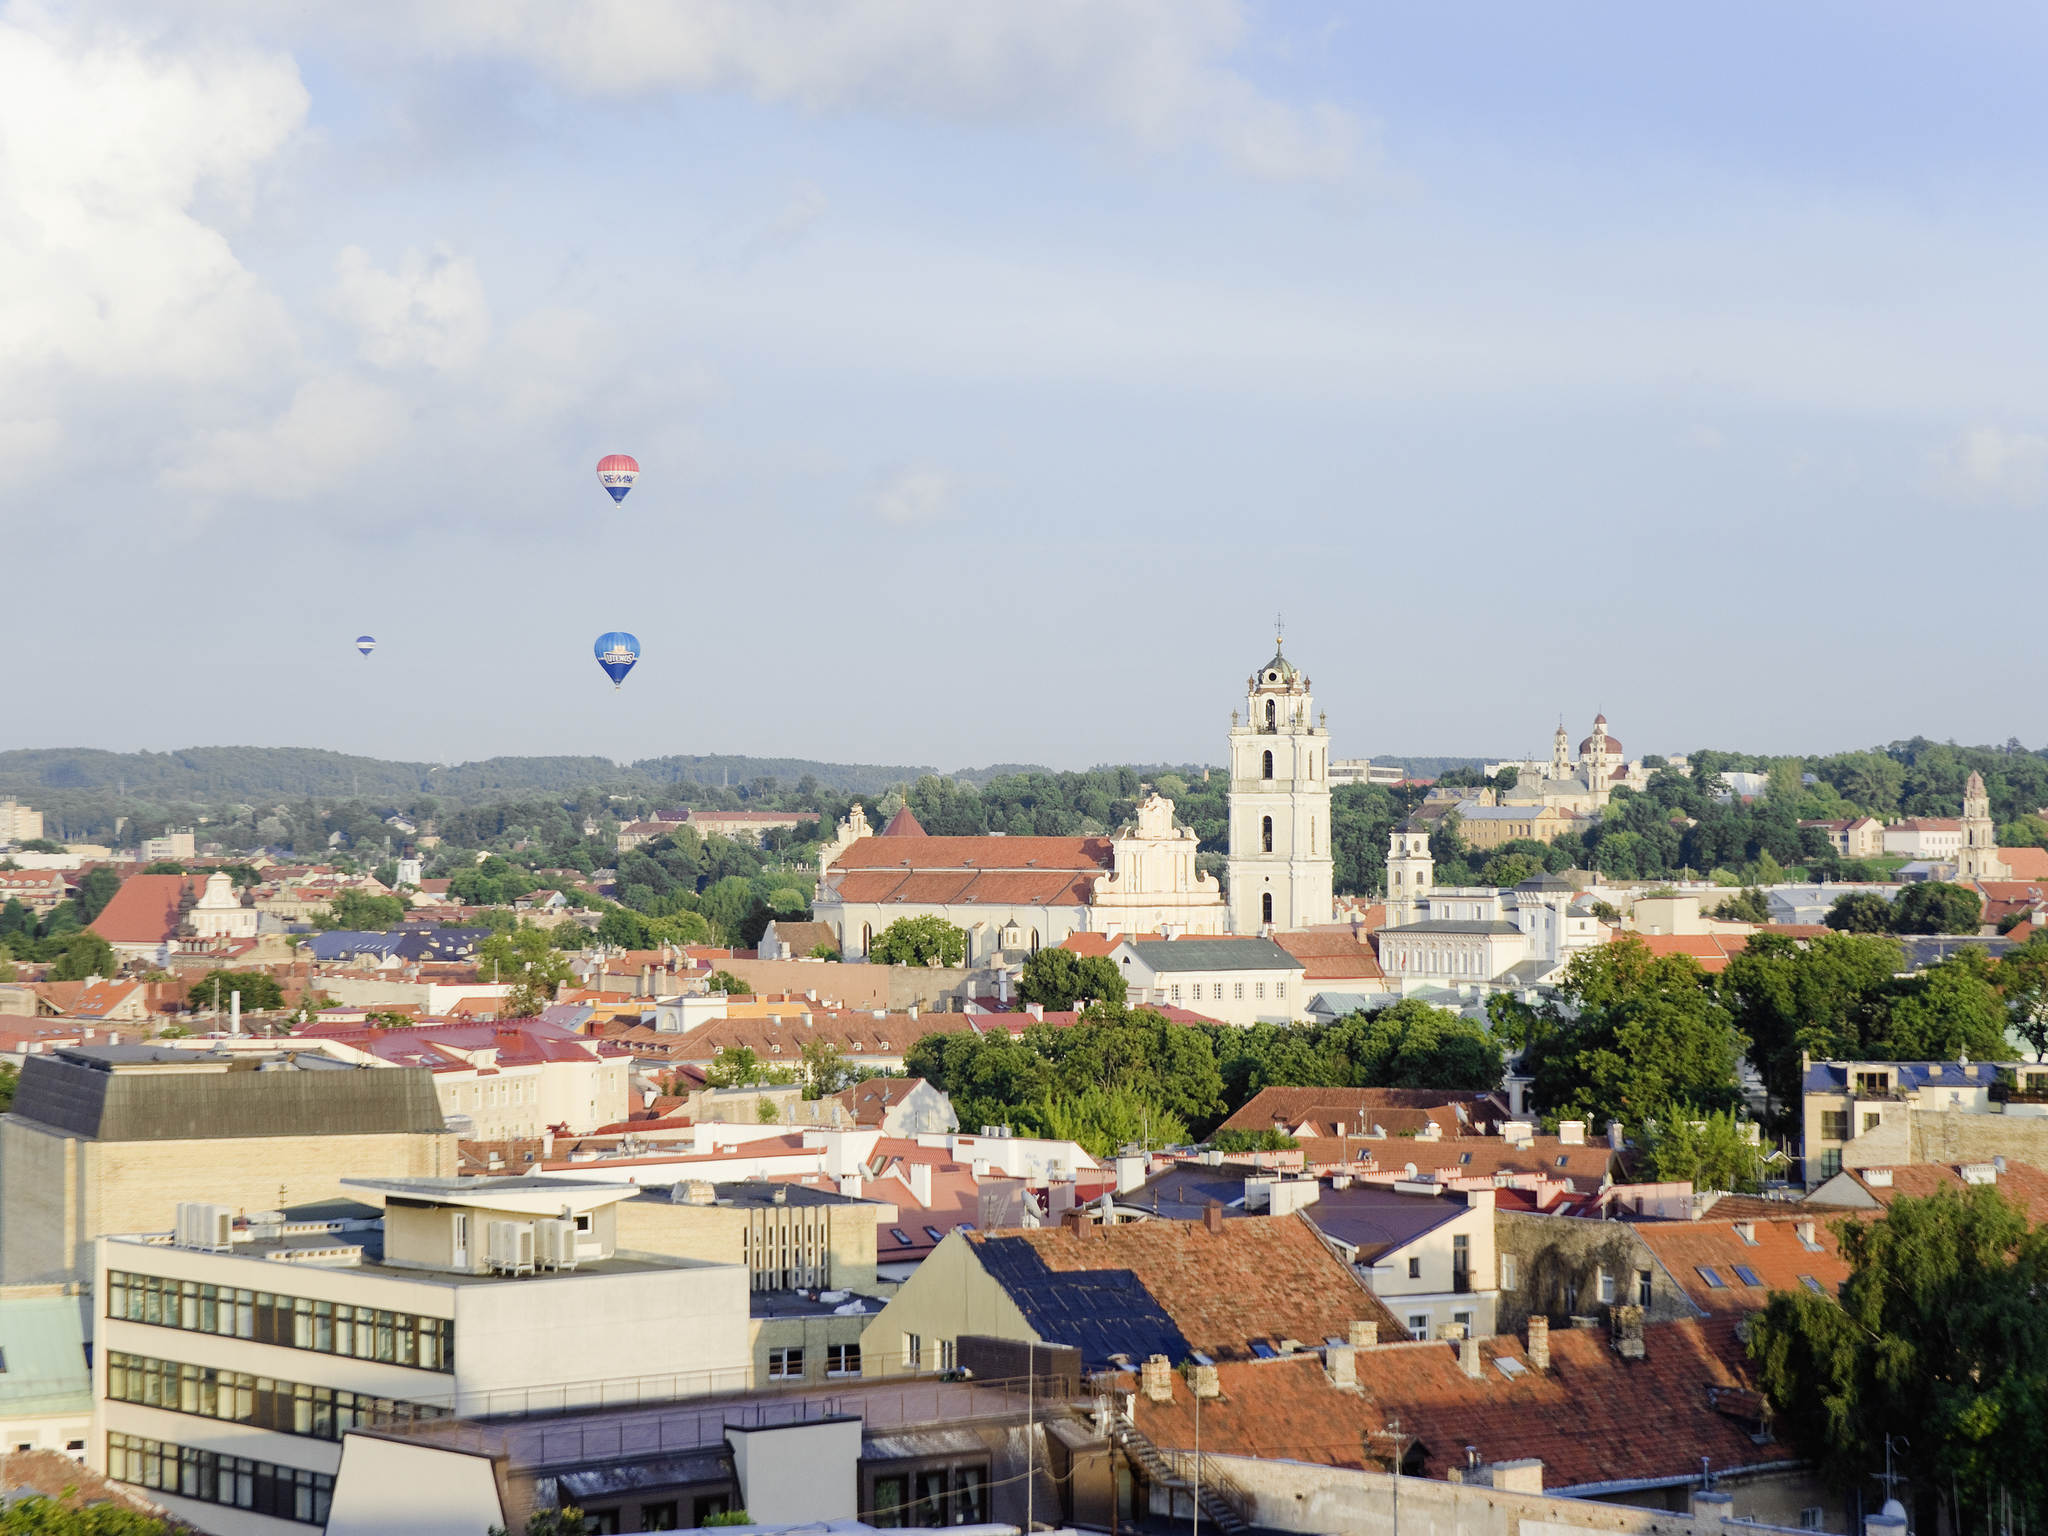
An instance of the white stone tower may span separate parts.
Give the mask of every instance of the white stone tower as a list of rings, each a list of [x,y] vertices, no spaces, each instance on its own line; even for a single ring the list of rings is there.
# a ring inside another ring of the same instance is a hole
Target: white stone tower
[[[1546,778],[1560,781],[1571,777],[1574,771],[1568,734],[1561,718],[1554,734],[1552,755]]]
[[[1334,873],[1329,841],[1331,796],[1328,777],[1328,730],[1314,720],[1309,680],[1287,659],[1277,638],[1275,656],[1249,678],[1245,715],[1241,723],[1234,712],[1230,738],[1231,771],[1228,894],[1233,932],[1248,934],[1330,923],[1334,916]]]
[[[1957,879],[1998,880],[2010,877],[2010,867],[1999,856],[1987,789],[1980,774],[1973,770],[1966,783],[1961,822],[1962,836],[1957,858]]]
[[[1433,857],[1430,852],[1428,830],[1412,817],[1395,826],[1391,834],[1387,865],[1386,926],[1393,927],[1420,919],[1420,902],[1433,888]]]

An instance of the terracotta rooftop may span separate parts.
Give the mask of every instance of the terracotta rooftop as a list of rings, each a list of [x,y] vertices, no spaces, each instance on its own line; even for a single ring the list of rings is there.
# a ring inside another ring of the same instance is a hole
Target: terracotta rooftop
[[[1336,1137],[1341,1126],[1354,1137],[1364,1135],[1368,1127],[1378,1123],[1393,1132],[1416,1129],[1433,1120],[1449,1135],[1480,1128],[1506,1117],[1505,1106],[1496,1096],[1455,1090],[1366,1088],[1276,1087],[1263,1088],[1222,1124],[1224,1128],[1239,1130],[1269,1130],[1281,1124],[1292,1134],[1304,1127],[1311,1137]],[[1395,1111],[1413,1112],[1397,1125],[1388,1116]]]
[[[1365,1445],[1394,1418],[1414,1437],[1407,1468],[1437,1479],[1466,1461],[1468,1445],[1486,1462],[1540,1458],[1546,1492],[1618,1482],[1688,1482],[1697,1476],[1703,1455],[1717,1472],[1775,1466],[1797,1458],[1782,1440],[1755,1441],[1758,1404],[1732,1318],[1658,1325],[1645,1330],[1645,1357],[1631,1362],[1618,1356],[1605,1330],[1552,1331],[1548,1371],[1532,1369],[1520,1340],[1506,1336],[1479,1341],[1480,1375],[1468,1377],[1451,1343],[1396,1344],[1357,1352],[1355,1391],[1332,1387],[1316,1355],[1219,1366],[1222,1396],[1201,1406],[1203,1450],[1349,1466],[1362,1465]],[[1176,1379],[1171,1403],[1157,1404],[1138,1394],[1137,1426],[1161,1447],[1193,1448],[1193,1399],[1186,1383]],[[1392,1443],[1375,1439],[1383,1462]]]
[[[1274,941],[1303,964],[1307,981],[1325,981],[1356,979],[1381,979],[1383,975],[1378,959],[1370,943],[1345,928],[1324,928],[1274,933]]]
[[[1703,1219],[1689,1222],[1642,1222],[1634,1228],[1639,1237],[1693,1303],[1709,1314],[1743,1315],[1763,1309],[1773,1291],[1807,1290],[1833,1298],[1849,1273],[1825,1214],[1805,1211],[1764,1220],[1718,1210],[1719,1202]],[[1812,1247],[1802,1238],[1802,1228],[1812,1235]]]
[[[130,875],[89,927],[111,943],[160,943],[170,937],[178,925],[178,903],[188,886],[197,894],[203,891],[203,880],[183,875]]]

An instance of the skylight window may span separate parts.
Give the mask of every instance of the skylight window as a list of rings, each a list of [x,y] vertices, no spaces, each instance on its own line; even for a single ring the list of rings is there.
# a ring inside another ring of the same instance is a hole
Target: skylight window
[[[1813,1275],[1803,1275],[1799,1277],[1802,1284],[1811,1291],[1817,1294],[1825,1294],[1824,1286]]]
[[[1733,1268],[1737,1278],[1744,1284],[1749,1286],[1760,1287],[1763,1283],[1755,1271],[1748,1266],[1738,1265]]]
[[[913,1240],[901,1227],[891,1228],[892,1236],[900,1246],[912,1246]]]
[[[1278,1351],[1264,1341],[1250,1341],[1249,1345],[1255,1357],[1262,1360],[1279,1358]]]
[[[1496,1357],[1494,1363],[1504,1376],[1511,1380],[1525,1373],[1528,1368],[1520,1361],[1507,1356]]]
[[[1725,1288],[1726,1282],[1713,1267],[1706,1266],[1697,1266],[1695,1270],[1709,1288]]]
[[[923,1231],[935,1242],[943,1241],[943,1234],[935,1227],[930,1225],[926,1225]]]

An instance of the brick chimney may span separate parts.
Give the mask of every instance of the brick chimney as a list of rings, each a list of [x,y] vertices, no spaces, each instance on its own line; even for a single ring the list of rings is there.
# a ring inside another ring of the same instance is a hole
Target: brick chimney
[[[1617,1353],[1626,1359],[1643,1359],[1645,1354],[1643,1308],[1637,1304],[1614,1305],[1610,1311],[1613,1340]]]
[[[1355,1349],[1370,1349],[1378,1346],[1378,1322],[1371,1320],[1354,1320],[1350,1326],[1350,1344]]]
[[[1197,1398],[1214,1399],[1220,1397],[1220,1379],[1217,1367],[1212,1364],[1199,1364],[1194,1367],[1192,1374],[1192,1383],[1194,1394]]]
[[[1326,1376],[1331,1386],[1341,1389],[1351,1389],[1357,1384],[1355,1349],[1350,1345],[1331,1344],[1325,1347],[1324,1358]]]
[[[1212,1199],[1207,1204],[1204,1214],[1204,1223],[1207,1230],[1214,1234],[1220,1234],[1224,1224],[1224,1208],[1220,1201]]]
[[[1062,1212],[1060,1225],[1065,1229],[1077,1233],[1085,1231],[1092,1225],[1087,1209],[1075,1208]]]
[[[1161,1353],[1147,1358],[1141,1369],[1140,1389],[1143,1395],[1152,1402],[1162,1403],[1171,1401],[1173,1396],[1173,1372],[1169,1358]]]
[[[1537,1313],[1530,1316],[1527,1321],[1527,1336],[1526,1353],[1530,1366],[1539,1371],[1547,1371],[1550,1366],[1549,1335],[1549,1324],[1547,1316]]]

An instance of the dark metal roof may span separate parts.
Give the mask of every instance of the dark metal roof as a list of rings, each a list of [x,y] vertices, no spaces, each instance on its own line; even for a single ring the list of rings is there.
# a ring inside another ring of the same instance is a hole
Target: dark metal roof
[[[1305,1215],[1320,1232],[1357,1250],[1359,1260],[1368,1261],[1407,1243],[1468,1210],[1462,1200],[1440,1196],[1411,1195],[1369,1186],[1355,1186],[1344,1189],[1325,1188],[1316,1202],[1305,1208]]]
[[[446,1128],[430,1072],[408,1068],[353,1068],[310,1070],[283,1056],[227,1058],[226,1053],[140,1047],[79,1047],[26,1058],[11,1112],[81,1138],[103,1141],[142,1141],[302,1135],[347,1135],[444,1132]]]
[[[1012,1240],[982,1243],[974,1250],[986,1271],[1003,1287],[1040,1340],[1078,1348],[1087,1369],[1106,1367],[1118,1353],[1139,1361],[1159,1353],[1176,1362],[1188,1359],[1194,1350],[1177,1325],[1129,1268],[1062,1272],[1050,1269],[1030,1242]]]
[[[1203,938],[1191,937],[1174,940],[1129,941],[1129,947],[1149,968],[1168,973],[1207,970],[1300,970],[1303,963],[1272,940],[1260,937]]]

